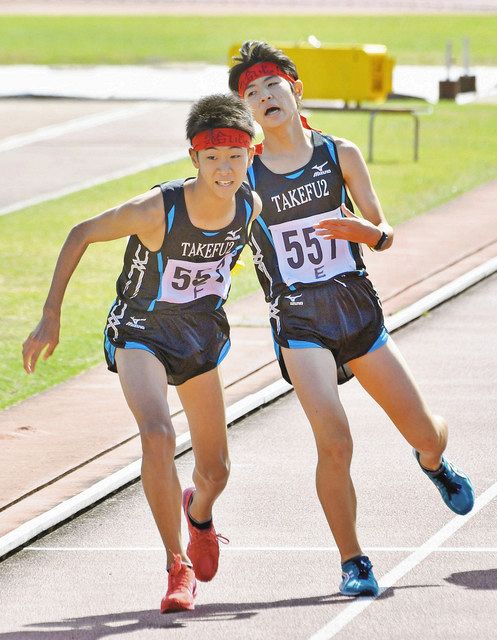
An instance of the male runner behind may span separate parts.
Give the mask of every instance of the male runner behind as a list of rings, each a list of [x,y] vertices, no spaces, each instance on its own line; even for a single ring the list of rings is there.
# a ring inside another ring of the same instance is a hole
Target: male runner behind
[[[347,418],[338,395],[337,382],[344,382],[352,373],[389,416],[407,441],[413,446],[422,469],[436,485],[449,508],[462,515],[471,510],[475,496],[469,479],[441,456],[447,445],[447,427],[443,418],[430,413],[401,355],[385,330],[381,304],[367,275],[360,246],[362,242],[378,252],[390,247],[394,233],[385,218],[360,151],[352,142],[313,131],[298,112],[303,86],[293,62],[286,55],[263,42],[245,42],[229,74],[230,89],[246,100],[264,133],[263,151],[248,170],[251,186],[261,197],[264,211],[251,228],[250,242],[259,279],[270,307],[270,319],[278,357],[284,377],[292,383],[312,427],[318,450],[316,482],[318,495],[342,557],[342,579],[340,590],[344,595],[378,594],[378,588],[368,556],[363,555],[356,533],[356,497],[350,474],[352,441]],[[348,190],[364,217],[355,216]]]
[[[124,266],[117,283],[117,297],[110,310],[105,331],[105,355],[109,370],[118,372],[125,398],[138,423],[143,450],[142,485],[167,552],[168,590],[161,603],[161,612],[193,609],[197,580],[210,581],[217,571],[219,547],[211,516],[213,504],[227,483],[229,468],[223,394],[218,367],[230,348],[229,328],[223,306],[230,288],[230,272],[247,240],[248,226],[261,209],[260,200],[243,181],[252,159],[254,127],[250,111],[239,98],[230,94],[208,96],[192,106],[185,131],[192,146],[189,152],[198,177],[164,183],[122,204],[77,225],[70,232],[58,259],[41,321],[23,344],[24,369],[31,374],[43,349],[47,360],[59,342],[60,316],[64,292],[72,274],[89,244],[130,236],[124,258]],[[191,539],[185,553],[181,539],[181,490],[174,461],[175,435],[166,398],[167,384],[178,385],[178,393],[188,419],[195,458],[193,477],[195,487],[184,490],[183,504]]]

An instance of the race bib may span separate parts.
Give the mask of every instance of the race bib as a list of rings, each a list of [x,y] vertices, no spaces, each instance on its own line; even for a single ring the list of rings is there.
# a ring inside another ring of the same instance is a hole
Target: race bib
[[[294,220],[279,224],[269,226],[273,238],[280,272],[283,280],[288,286],[297,282],[312,283],[327,280],[340,273],[356,270],[355,261],[350,251],[349,242],[344,240],[327,240],[317,235],[313,225],[326,218],[342,218],[341,209],[337,209],[306,218]]]
[[[158,300],[178,304],[187,303],[208,295],[214,295],[226,299],[228,294],[230,283],[230,264],[233,256],[229,253],[218,261],[198,263],[180,260],[168,260],[162,278],[162,292]]]

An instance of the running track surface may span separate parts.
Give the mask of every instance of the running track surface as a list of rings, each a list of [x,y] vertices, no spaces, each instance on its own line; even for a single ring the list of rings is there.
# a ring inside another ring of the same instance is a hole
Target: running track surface
[[[222,552],[219,574],[213,582],[200,585],[195,612],[160,616],[157,609],[165,588],[163,552],[139,483],[130,487],[0,564],[2,603],[0,640],[39,640],[117,638],[142,639],[171,637],[178,639],[215,638],[219,640],[332,638],[434,639],[477,639],[494,637],[497,619],[494,594],[497,589],[497,516],[494,424],[497,395],[495,320],[497,312],[497,279],[495,275],[395,334],[395,340],[410,364],[431,407],[447,417],[452,431],[447,455],[471,475],[482,507],[473,515],[460,519],[446,509],[431,483],[419,471],[408,447],[386,418],[353,380],[341,389],[355,441],[353,475],[358,495],[360,537],[375,566],[376,575],[392,585],[378,600],[351,601],[338,595],[339,560],[314,492],[315,451],[309,427],[293,393],[235,425],[228,433],[233,467],[230,483],[215,507],[215,526],[232,541]],[[188,485],[194,461],[190,452],[176,460],[182,485]],[[407,558],[409,572],[392,575]]]

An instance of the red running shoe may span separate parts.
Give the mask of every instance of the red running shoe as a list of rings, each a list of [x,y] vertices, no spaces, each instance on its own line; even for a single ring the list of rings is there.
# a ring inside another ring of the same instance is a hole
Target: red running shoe
[[[183,495],[183,510],[187,521],[190,540],[187,547],[187,554],[192,562],[196,578],[201,581],[206,582],[210,581],[215,575],[218,569],[219,551],[219,542],[228,543],[228,539],[221,535],[216,533],[212,524],[209,529],[199,529],[193,526],[188,515],[188,510],[195,488],[191,487],[184,490]]]
[[[171,612],[175,612],[194,609],[194,601],[197,589],[195,575],[192,568],[182,563],[180,555],[175,555],[173,562],[169,570],[167,592],[161,602],[160,611],[162,614]]]

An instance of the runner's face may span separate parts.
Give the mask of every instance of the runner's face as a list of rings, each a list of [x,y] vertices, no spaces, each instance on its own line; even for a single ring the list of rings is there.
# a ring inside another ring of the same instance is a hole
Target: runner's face
[[[230,199],[240,187],[246,176],[247,170],[251,163],[254,152],[254,148],[228,147],[213,147],[197,152],[190,148],[190,154],[193,163],[199,172],[199,178],[219,197]]]
[[[292,87],[288,81],[278,76],[263,76],[251,82],[247,87],[244,94],[244,99],[252,110],[254,118],[261,126],[263,129],[281,126],[285,122],[298,111],[296,102]],[[300,89],[301,84],[298,80],[295,88]]]

